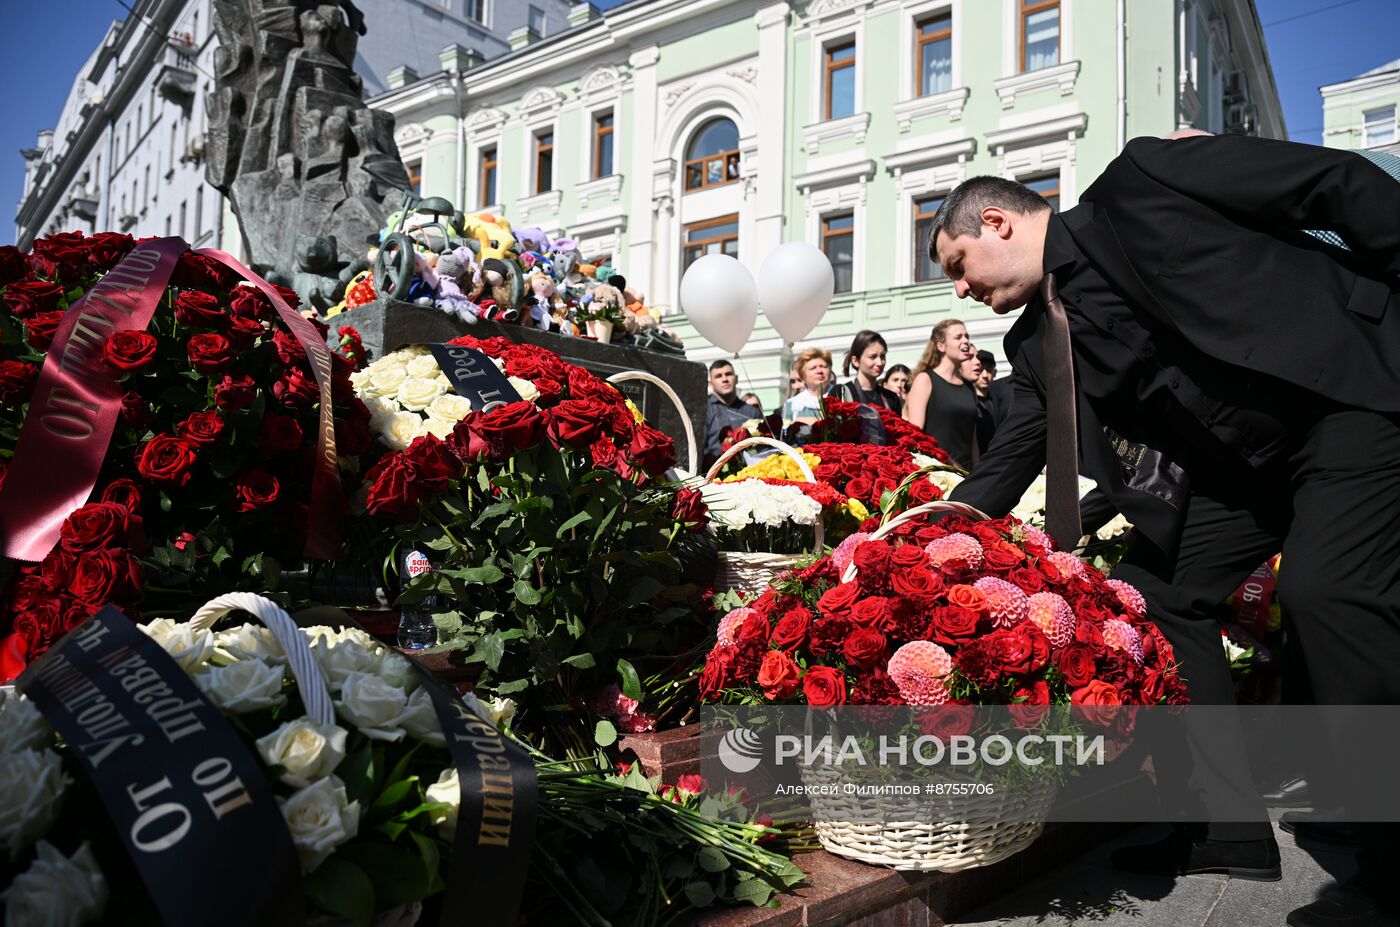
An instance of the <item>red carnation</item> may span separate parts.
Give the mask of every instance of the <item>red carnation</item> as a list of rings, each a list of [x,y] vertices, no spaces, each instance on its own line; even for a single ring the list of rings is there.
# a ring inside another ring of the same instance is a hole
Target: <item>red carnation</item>
[[[146,331],[121,330],[113,333],[104,344],[103,355],[106,362],[115,369],[124,373],[136,372],[148,366],[156,359],[158,346],[157,339]]]
[[[194,447],[185,439],[167,435],[156,435],[140,449],[137,460],[137,469],[141,476],[156,484],[179,487],[188,483],[196,457]]]

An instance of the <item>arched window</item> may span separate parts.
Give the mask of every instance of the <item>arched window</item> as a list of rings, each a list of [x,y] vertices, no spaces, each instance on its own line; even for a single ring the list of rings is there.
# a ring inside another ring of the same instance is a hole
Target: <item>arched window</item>
[[[686,149],[685,178],[685,191],[699,190],[731,183],[739,179],[739,132],[733,121],[726,118],[716,118],[705,123],[696,130]]]

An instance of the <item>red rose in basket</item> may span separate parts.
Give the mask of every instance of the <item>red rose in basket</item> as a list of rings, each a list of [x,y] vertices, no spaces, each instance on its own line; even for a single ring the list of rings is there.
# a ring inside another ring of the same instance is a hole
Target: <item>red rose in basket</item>
[[[1055,550],[1042,532],[1010,519],[983,520],[964,506],[933,502],[897,516],[873,534],[852,536],[831,555],[722,619],[701,680],[706,699],[739,702],[781,701],[819,705],[886,701],[916,706],[939,706],[955,702],[1008,706],[1018,725],[1034,727],[1052,705],[1070,705],[1087,722],[1119,733],[1130,716],[1121,706],[1185,702],[1185,692],[1170,645],[1146,616],[1141,596],[1127,584],[1110,579],[1072,556]],[[780,653],[795,667],[774,678],[772,654]],[[918,517],[939,509],[954,512],[933,523]],[[768,665],[770,685],[757,676]],[[804,617],[798,624],[790,616],[799,609]]]

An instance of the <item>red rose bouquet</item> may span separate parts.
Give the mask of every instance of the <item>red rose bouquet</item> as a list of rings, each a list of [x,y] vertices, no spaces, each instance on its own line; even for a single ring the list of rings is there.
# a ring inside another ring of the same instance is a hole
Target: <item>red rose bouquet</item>
[[[706,632],[691,603],[699,590],[682,572],[701,542],[708,517],[699,492],[660,480],[675,461],[671,439],[645,423],[613,386],[545,349],[498,339],[463,337],[450,344],[477,349],[498,366],[521,399],[481,412],[450,391],[431,353],[422,348],[397,352],[353,377],[372,414],[371,429],[390,450],[367,472],[363,504],[368,515],[394,522],[401,543],[414,545],[441,562],[432,572],[408,584],[398,602],[409,605],[433,595],[441,645],[483,669],[478,688],[517,699],[523,705],[521,727],[558,755],[581,755],[614,739],[618,730],[647,730],[665,719],[650,700],[647,679],[668,679]],[[602,721],[584,724],[590,710]]]
[[[0,505],[12,510],[46,480],[45,467],[60,481],[70,453],[93,454],[86,492],[69,506],[56,543],[37,546],[41,562],[20,566],[0,592],[0,636],[5,660],[0,675],[9,679],[57,638],[109,600],[136,618],[185,613],[216,594],[244,587],[289,598],[280,576],[305,554],[309,525],[339,518],[344,499],[332,484],[313,512],[312,483],[317,468],[321,394],[308,353],[268,295],[212,256],[178,249],[177,239],[136,243],[128,235],[72,233],[38,240],[31,254],[0,247]],[[80,348],[84,374],[120,401],[105,453],[95,437],[73,452],[45,445],[41,425],[88,426],[81,413],[98,407],[54,389],[51,404],[30,414],[44,365],[67,367]],[[351,361],[338,354],[329,357],[336,453],[351,461],[370,446],[369,412],[350,389]],[[111,304],[139,290],[119,264],[163,248],[174,265],[148,285],[149,323],[125,328],[87,315],[94,304]],[[69,312],[62,356],[47,354]],[[276,287],[283,301],[295,307],[296,294]],[[52,419],[54,409],[73,413]]]

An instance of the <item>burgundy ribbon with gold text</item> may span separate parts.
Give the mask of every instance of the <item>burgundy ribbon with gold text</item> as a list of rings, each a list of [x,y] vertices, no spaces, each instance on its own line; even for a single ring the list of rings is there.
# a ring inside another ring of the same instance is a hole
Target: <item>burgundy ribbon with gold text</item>
[[[63,315],[43,364],[0,497],[0,538],[5,556],[22,561],[41,561],[58,541],[62,522],[86,501],[96,482],[120,412],[123,385],[103,361],[103,347],[109,335],[118,330],[144,330],[152,318],[180,257],[189,246],[178,237],[142,240]]]
[[[326,343],[316,328],[280,296],[275,288],[231,255],[216,249],[200,249],[194,253],[219,261],[238,273],[268,297],[282,321],[296,337],[307,355],[320,393],[319,424],[316,451],[316,468],[313,477],[307,540],[305,550],[307,557],[315,559],[337,559],[340,552],[340,511],[342,504],[334,427],[331,356]]]

